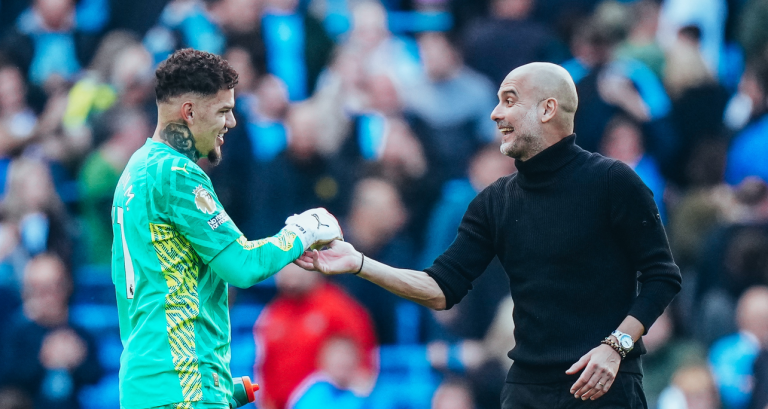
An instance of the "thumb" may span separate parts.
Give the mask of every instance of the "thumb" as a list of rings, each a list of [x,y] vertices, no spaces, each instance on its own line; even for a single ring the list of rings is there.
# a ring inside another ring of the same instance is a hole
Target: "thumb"
[[[583,356],[566,371],[566,374],[572,375],[583,369],[584,369],[589,361],[591,353],[588,353]]]

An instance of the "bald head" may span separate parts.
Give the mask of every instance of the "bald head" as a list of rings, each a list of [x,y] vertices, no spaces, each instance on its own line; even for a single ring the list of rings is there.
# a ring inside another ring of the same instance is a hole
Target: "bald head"
[[[520,66],[509,73],[502,83],[499,90],[499,103],[490,117],[496,121],[503,135],[502,152],[512,157],[524,160],[573,133],[574,117],[578,104],[578,99],[575,85],[569,73],[563,68],[555,64],[538,62]]]
[[[558,104],[558,111],[555,116],[570,117],[571,128],[572,126],[572,120],[578,105],[578,98],[575,84],[567,70],[556,64],[540,62],[535,62],[518,67],[510,72],[505,79],[503,83],[516,80],[522,83],[526,89],[538,101],[543,101],[550,98],[555,99]],[[568,133],[572,133],[572,128]]]

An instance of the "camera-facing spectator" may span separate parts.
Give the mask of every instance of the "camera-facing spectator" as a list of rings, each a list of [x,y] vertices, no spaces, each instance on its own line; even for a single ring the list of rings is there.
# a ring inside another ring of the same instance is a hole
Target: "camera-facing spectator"
[[[320,274],[306,271],[290,263],[276,277],[278,295],[263,311],[253,329],[257,346],[256,378],[263,389],[259,394],[260,407],[268,409],[283,409],[287,407],[291,395],[302,382],[322,365],[330,363],[317,360],[327,341],[336,337],[352,339],[359,348],[359,367],[351,385],[340,385],[343,389],[350,388],[369,390],[378,370],[374,364],[375,335],[369,316],[359,303],[332,284],[327,282]],[[343,374],[338,380],[345,381],[349,374]],[[334,374],[336,369],[345,370],[344,366],[340,368],[329,368]]]
[[[336,409],[361,409],[365,407],[365,393],[370,389],[370,385],[359,385],[359,381],[365,379],[368,375],[367,371],[361,366],[362,359],[360,347],[354,339],[340,337],[332,337],[325,342],[318,356],[318,371],[307,378],[302,383],[294,392],[287,407],[293,409],[313,409],[321,407],[330,407]]]
[[[46,407],[68,409],[79,409],[78,392],[86,385],[96,383],[102,375],[102,369],[99,362],[95,343],[89,335],[70,320],[69,299],[72,289],[72,282],[64,264],[55,255],[43,254],[31,260],[26,266],[23,284],[23,314],[19,314],[4,333],[1,385],[16,387],[34,397],[35,407]]]

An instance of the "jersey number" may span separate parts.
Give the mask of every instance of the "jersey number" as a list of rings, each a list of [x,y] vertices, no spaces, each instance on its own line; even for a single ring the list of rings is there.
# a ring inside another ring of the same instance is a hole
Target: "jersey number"
[[[132,261],[125,236],[124,227],[124,209],[121,207],[116,207],[117,219],[117,223],[120,227],[122,246],[124,258],[124,264],[126,287],[126,295],[128,299],[134,299],[135,283],[135,276]]]

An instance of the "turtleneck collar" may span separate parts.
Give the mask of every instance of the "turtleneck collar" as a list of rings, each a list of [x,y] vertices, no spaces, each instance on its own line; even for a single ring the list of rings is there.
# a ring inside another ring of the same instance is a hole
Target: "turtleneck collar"
[[[515,164],[518,170],[519,177],[524,184],[532,185],[549,182],[557,171],[570,162],[583,150],[575,144],[576,134],[571,135],[545,149],[527,161],[515,160]]]

